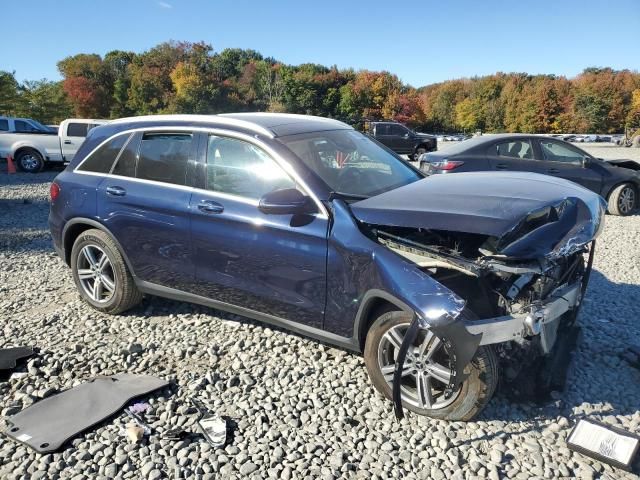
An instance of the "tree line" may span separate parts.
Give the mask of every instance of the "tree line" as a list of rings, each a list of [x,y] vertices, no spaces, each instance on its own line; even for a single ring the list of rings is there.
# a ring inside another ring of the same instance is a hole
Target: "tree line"
[[[497,73],[492,75],[452,80],[417,88],[405,84],[394,74],[384,71],[341,69],[316,64],[288,65],[252,50],[231,48],[216,52],[207,43],[165,42],[141,53],[115,50],[103,56],[95,54],[79,54],[62,59],[57,65],[63,79],[59,81],[46,80],[18,82],[12,72],[0,71],[0,114],[35,118],[44,123],[57,123],[67,117],[106,118],[165,113],[193,113],[208,114],[244,111],[269,111],[319,115],[356,123],[364,119],[394,119],[424,131],[449,132],[453,131],[518,132],[544,133],[563,132],[584,133],[588,132],[613,133],[640,126],[640,74],[635,71],[606,68],[588,68],[574,78],[552,75],[531,75],[524,73]]]

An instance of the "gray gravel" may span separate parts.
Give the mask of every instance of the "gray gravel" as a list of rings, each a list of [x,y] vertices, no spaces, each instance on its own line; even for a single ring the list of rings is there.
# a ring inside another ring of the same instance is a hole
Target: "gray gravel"
[[[121,433],[128,421],[122,414],[74,440],[60,454],[38,455],[0,435],[0,478],[124,478],[147,479],[174,478],[424,478],[442,479],[553,478],[638,478],[568,450],[564,442],[576,420],[585,415],[640,434],[640,373],[619,359],[619,353],[640,337],[640,216],[621,218],[609,216],[598,249],[592,281],[581,317],[583,331],[569,375],[567,391],[555,395],[553,403],[543,406],[510,402],[501,394],[495,397],[478,421],[466,423],[437,421],[412,415],[400,422],[394,421],[391,404],[378,395],[368,380],[362,358],[237,316],[193,305],[151,298],[125,316],[111,317],[97,313],[79,300],[69,271],[52,251],[46,222],[48,186],[56,172],[7,176],[0,164],[0,345],[35,345],[42,353],[27,363],[27,376],[0,384],[0,411],[3,417],[94,375],[128,371],[153,374],[175,381],[175,386],[152,396],[146,417],[156,433],[139,444],[129,445]],[[163,441],[157,432],[180,426],[193,430],[196,417],[188,401],[195,396],[229,419],[234,429],[226,448],[215,450],[196,437],[179,441]]]

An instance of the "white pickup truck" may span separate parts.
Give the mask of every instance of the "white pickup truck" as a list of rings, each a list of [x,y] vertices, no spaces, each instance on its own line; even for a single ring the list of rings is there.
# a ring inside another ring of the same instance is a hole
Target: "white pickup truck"
[[[109,122],[105,120],[85,119],[67,119],[60,124],[57,135],[54,129],[47,127],[32,119],[4,117],[0,117],[0,158],[6,158],[11,155],[21,171],[36,173],[42,170],[47,162],[70,162],[91,128]]]

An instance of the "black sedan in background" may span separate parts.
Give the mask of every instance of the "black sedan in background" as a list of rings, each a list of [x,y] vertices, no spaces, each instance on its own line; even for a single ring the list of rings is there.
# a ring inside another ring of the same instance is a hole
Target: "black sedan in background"
[[[599,194],[607,200],[609,213],[623,216],[631,214],[637,208],[640,191],[640,164],[630,161],[617,160],[607,161],[597,158],[567,142],[550,137],[524,134],[495,134],[472,138],[445,150],[425,154],[420,157],[420,169],[427,174],[435,174],[477,171],[526,171],[560,177],[577,183]]]

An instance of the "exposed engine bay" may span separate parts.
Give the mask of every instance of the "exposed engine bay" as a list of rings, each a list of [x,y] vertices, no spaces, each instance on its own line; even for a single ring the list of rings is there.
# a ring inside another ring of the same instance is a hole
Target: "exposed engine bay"
[[[494,344],[512,380],[521,375],[527,377],[526,370],[538,364],[538,359],[551,353],[562,325],[570,325],[575,318],[583,294],[591,264],[594,242],[584,245],[565,256],[552,256],[533,259],[516,259],[495,253],[496,239],[483,235],[399,227],[385,227],[366,225],[367,233],[377,242],[408,260],[466,301],[464,315],[467,332],[483,335],[479,345]],[[459,381],[463,378],[460,365],[450,364],[452,377]],[[453,381],[448,387],[452,395],[457,386]],[[589,254],[589,259],[585,261],[585,254]]]

